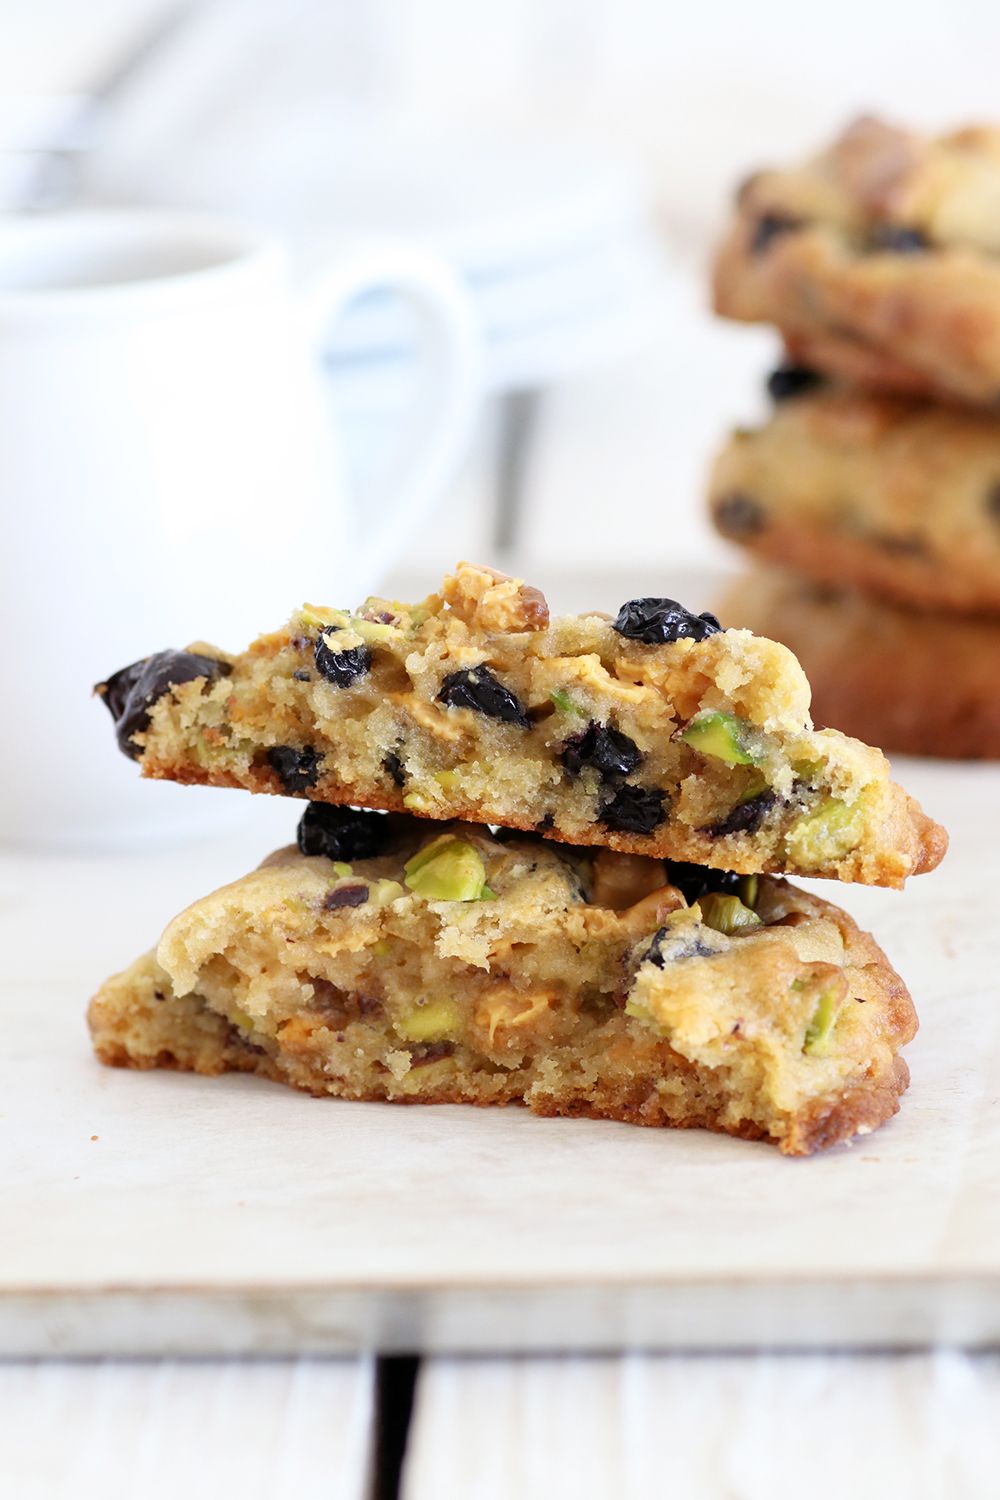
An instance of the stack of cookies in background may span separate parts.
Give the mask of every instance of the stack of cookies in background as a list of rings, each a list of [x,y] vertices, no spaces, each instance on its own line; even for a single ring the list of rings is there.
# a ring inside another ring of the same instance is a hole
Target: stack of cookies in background
[[[814,719],[901,752],[958,757],[1000,757],[1000,356],[1000,130],[968,129],[932,141],[866,118],[851,126],[829,149],[797,170],[758,173],[745,184],[715,266],[714,307],[725,317],[777,326],[789,356],[768,382],[773,412],[761,428],[736,431],[716,460],[710,484],[710,508],[717,530],[752,554],[753,567],[733,585],[718,610],[725,624],[741,625],[784,642],[796,653],[812,683]]]

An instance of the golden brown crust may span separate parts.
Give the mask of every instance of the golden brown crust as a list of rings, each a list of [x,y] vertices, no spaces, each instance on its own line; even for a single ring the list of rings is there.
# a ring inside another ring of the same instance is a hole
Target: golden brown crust
[[[794,567],[816,582],[857,588],[909,607],[1000,615],[1000,424],[984,415],[829,386],[782,402],[762,428],[735,432],[717,458],[710,482],[709,507],[718,531],[762,557]]]
[[[718,251],[714,274],[715,307],[722,315],[746,321],[775,323],[797,355],[842,378],[910,392],[938,392],[946,397],[992,406],[1000,396],[1000,273],[996,205],[1000,187],[995,131],[976,128],[929,140],[868,119],[853,126],[825,152],[796,170],[757,172],[740,192],[735,218]]]
[[[906,878],[935,870],[948,850],[948,832],[927,815],[915,800],[897,788],[898,795],[886,810],[885,833],[892,829],[891,844],[873,856],[870,851],[846,854],[835,867],[809,872],[816,878],[839,879],[902,888]],[[170,780],[184,784],[239,788],[259,793],[297,797],[345,806],[359,806],[387,812],[412,812],[416,817],[432,816],[407,807],[402,797],[383,786],[346,786],[322,779],[308,793],[287,793],[271,770],[253,765],[238,774],[224,767],[209,768],[181,760],[171,764],[146,753],[142,768],[144,777]],[[717,854],[713,837],[697,829],[675,831],[662,842],[650,837],[601,831],[604,846],[617,852],[650,857],[681,859],[693,863],[710,863]],[[485,813],[481,806],[465,803],[453,795],[448,802],[447,819],[494,823],[527,832],[536,832],[549,841],[580,847],[593,847],[595,829],[556,833],[505,812],[501,819],[497,808]],[[764,862],[755,857],[745,864],[736,856],[729,860],[730,868],[738,872],[787,873],[787,861],[779,857]]]
[[[966,759],[1000,759],[1000,700],[996,688],[996,664],[1000,657],[1000,622],[944,614],[909,612],[856,593],[822,589],[775,569],[759,569],[735,582],[719,605],[721,619],[752,625],[786,641],[804,663],[813,685],[816,721],[879,740],[889,752]]]
[[[650,1128],[706,1129],[748,1141],[768,1140],[769,1131],[754,1120],[733,1121],[720,1109],[707,1108],[679,1113],[656,1095],[652,1078],[640,1081],[629,1098],[610,1087],[592,1089],[588,1094],[537,1094],[525,1100],[514,1085],[485,1097],[462,1085],[438,1086],[420,1094],[400,1095],[389,1088],[340,1090],[333,1082],[323,1087],[283,1075],[268,1057],[255,1058],[221,1050],[211,1063],[186,1047],[182,1038],[176,1039],[156,1057],[139,1056],[114,1041],[94,1045],[99,1061],[112,1067],[137,1069],[164,1068],[215,1076],[230,1071],[250,1072],[294,1087],[315,1097],[344,1097],[356,1102],[387,1102],[410,1105],[473,1105],[482,1108],[521,1105],[540,1117],[585,1118],[611,1121]],[[863,1082],[839,1094],[815,1100],[785,1122],[784,1133],[774,1137],[779,1150],[785,1155],[808,1156],[876,1129],[899,1112],[899,1099],[910,1083],[906,1062],[897,1056],[889,1073]]]

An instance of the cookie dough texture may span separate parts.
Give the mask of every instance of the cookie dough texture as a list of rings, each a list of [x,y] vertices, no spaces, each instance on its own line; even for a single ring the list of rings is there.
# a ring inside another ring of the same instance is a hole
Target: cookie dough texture
[[[1000,424],[996,417],[918,401],[828,387],[781,402],[763,427],[736,431],[717,458],[710,481],[709,506],[718,531],[760,557],[795,568],[808,579],[838,587],[854,587],[902,605],[934,612],[933,625],[949,610],[1000,616]],[[813,658],[780,633],[776,636],[795,650],[816,694]],[[826,720],[845,728],[853,721]]]
[[[543,831],[552,840],[701,863],[740,872],[789,871],[894,886],[940,862],[946,836],[894,782],[882,753],[834,732],[812,730],[807,677],[787,648],[739,629],[653,644],[624,635],[598,613],[552,620],[538,590],[483,568],[463,564],[420,606],[369,598],[355,614],[309,606],[236,657],[214,650],[219,672],[174,682],[153,664],[142,669],[157,688],[140,717],[128,707],[126,745],[149,777],[303,796],[316,800]],[[688,731],[713,713],[733,732],[733,752]],[[113,710],[122,707],[121,672],[100,687]],[[212,648],[199,644],[195,670]],[[685,616],[696,631],[701,617]]]
[[[997,665],[1000,660],[1000,620],[908,611],[854,591],[823,588],[776,568],[759,568],[734,581],[720,604],[720,618],[765,632],[788,643],[806,668],[813,688],[813,706],[817,721],[876,739],[890,751],[916,755],[976,759],[1000,759],[1000,695],[997,690]]]
[[[402,819],[392,852],[346,866],[284,850],[258,870],[191,906],[167,927],[158,949],[103,985],[90,1005],[89,1021],[97,1056],[112,1066],[255,1072],[319,1095],[407,1102],[523,1103],[540,1115],[591,1116],[654,1126],[699,1126],[775,1143],[787,1154],[805,1154],[872,1129],[894,1113],[909,1075],[898,1051],[917,1029],[909,994],[876,944],[836,907],[770,877],[741,888],[754,911],[730,895],[751,925],[726,935],[711,893],[689,903],[699,871],[669,872],[657,861],[594,851],[558,850],[535,837],[495,839],[476,826],[432,827]],[[445,901],[426,898],[407,886],[407,862],[434,838],[472,848],[484,866],[487,899]],[[368,891],[364,901],[342,895],[347,886]]]
[[[713,296],[717,312],[737,320],[776,324],[796,360],[866,386],[950,398],[995,408],[1000,388],[1000,130],[972,126],[934,139],[865,117],[846,130],[834,143],[800,167],[756,172],[740,189],[733,220],[716,257]]]

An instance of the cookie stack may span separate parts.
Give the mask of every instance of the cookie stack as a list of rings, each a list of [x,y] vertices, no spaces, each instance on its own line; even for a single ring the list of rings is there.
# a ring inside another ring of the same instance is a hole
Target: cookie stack
[[[88,1013],[97,1056],[109,1065],[250,1072],[339,1098],[525,1105],[540,1114],[586,1115],[652,1125],[707,1126],[802,1154],[873,1128],[894,1112],[908,1073],[898,1053],[917,1025],[908,993],[877,946],[844,913],[777,878],[786,871],[894,887],[939,863],[946,836],[891,779],[882,753],[808,721],[809,683],[788,649],[663,598],[629,599],[613,620],[598,613],[552,620],[540,591],[489,569],[463,564],[422,604],[368,598],[355,612],[308,606],[235,657],[208,646],[159,652],[118,671],[97,688],[114,720],[119,747],[149,776],[307,799],[294,845],[170,921],[157,948],[101,987]]]
[[[715,310],[736,320],[773,323],[783,335],[789,358],[769,379],[773,413],[763,428],[736,431],[716,461],[710,484],[710,511],[720,532],[753,553],[756,567],[739,580],[721,606],[722,617],[785,642],[797,653],[812,683],[815,718],[900,752],[957,757],[1000,757],[1000,488],[1000,131],[976,128],[932,140],[864,118],[800,170],[758,172],[745,183],[715,267]]]

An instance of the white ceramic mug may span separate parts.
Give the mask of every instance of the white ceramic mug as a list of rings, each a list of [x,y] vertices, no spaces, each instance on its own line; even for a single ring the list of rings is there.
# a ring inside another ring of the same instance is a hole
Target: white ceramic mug
[[[244,226],[192,215],[123,211],[41,217],[0,223],[0,624],[4,646],[0,676],[0,836],[6,844],[87,849],[137,844],[163,828],[179,831],[214,815],[198,793],[138,782],[135,768],[118,755],[106,711],[88,695],[92,683],[142,655],[199,638],[239,650],[260,630],[275,627],[303,600],[352,604],[369,592],[450,480],[467,444],[478,407],[478,339],[471,307],[451,271],[433,256],[407,244],[363,242],[346,248],[311,289],[293,291],[284,246]],[[381,492],[366,497],[364,528],[345,494],[320,363],[322,336],[352,297],[390,286],[415,303],[424,329],[423,384]]]

